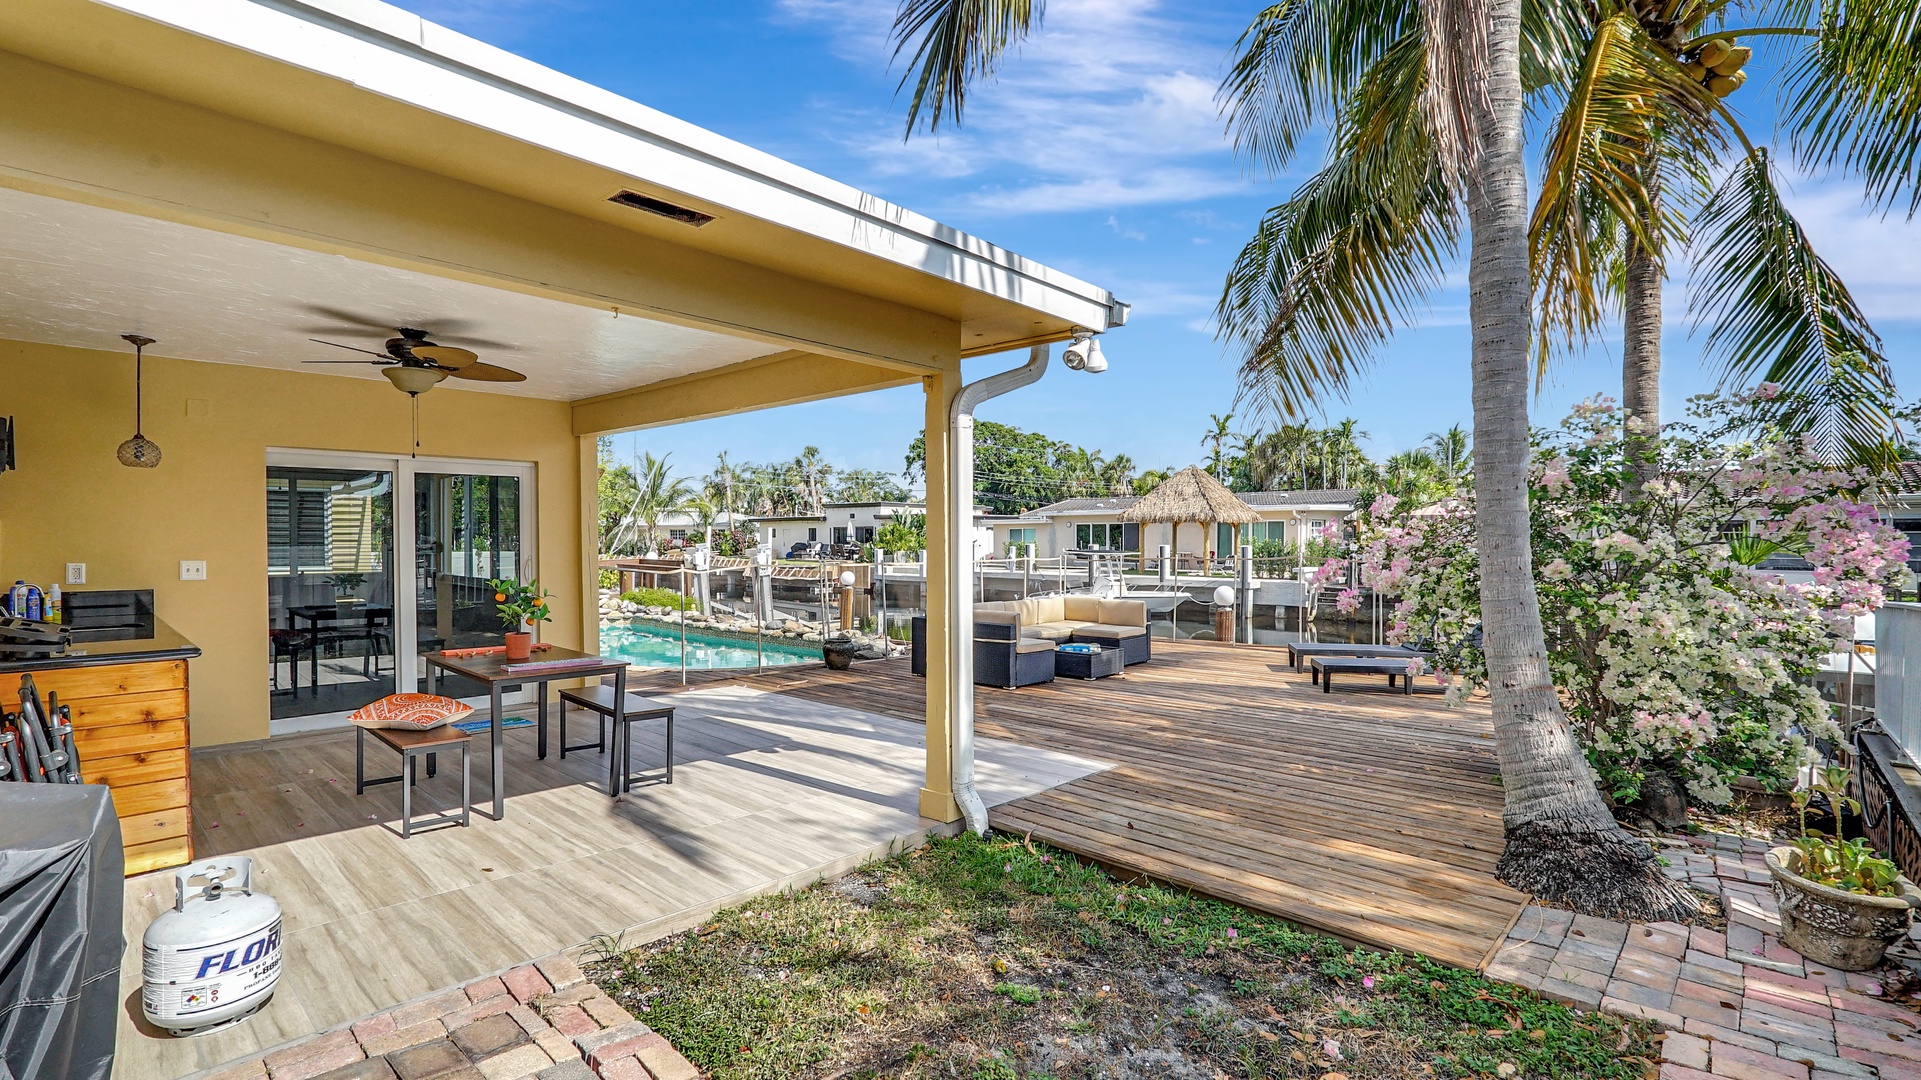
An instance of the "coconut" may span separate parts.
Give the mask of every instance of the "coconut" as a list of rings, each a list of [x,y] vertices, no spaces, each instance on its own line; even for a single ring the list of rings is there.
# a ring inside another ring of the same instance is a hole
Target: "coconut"
[[[1725,98],[1741,85],[1741,81],[1732,76],[1717,75],[1710,76],[1705,86],[1717,97]]]
[[[1708,72],[1706,66],[1697,61],[1688,61],[1681,66],[1692,81],[1700,82],[1706,79]]]
[[[1719,74],[1733,76],[1751,58],[1753,51],[1751,47],[1743,46],[1735,46],[1729,50],[1724,58],[1712,65],[1712,69]]]
[[[1697,54],[1696,59],[1706,67],[1713,68],[1726,58],[1732,47],[1726,39],[1717,38],[1709,41],[1702,46]]]

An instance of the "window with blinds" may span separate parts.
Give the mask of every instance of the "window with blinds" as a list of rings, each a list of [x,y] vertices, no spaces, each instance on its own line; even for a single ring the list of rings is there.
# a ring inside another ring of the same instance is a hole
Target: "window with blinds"
[[[269,477],[267,492],[267,521],[269,574],[324,573],[331,571],[330,546],[331,528],[329,487],[309,488],[289,479]]]

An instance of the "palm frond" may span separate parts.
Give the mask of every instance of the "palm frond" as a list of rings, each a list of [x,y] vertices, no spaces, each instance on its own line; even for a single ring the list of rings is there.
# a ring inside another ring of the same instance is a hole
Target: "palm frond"
[[[906,122],[909,134],[923,123],[931,133],[943,123],[959,123],[970,85],[993,74],[1008,49],[1025,38],[1042,19],[1044,0],[902,0],[892,29],[895,59],[912,48],[912,58],[898,86],[914,85]]]
[[[1232,267],[1216,315],[1223,334],[1245,344],[1239,399],[1279,415],[1298,416],[1311,402],[1342,393],[1373,353],[1441,282],[1459,235],[1458,208],[1416,105],[1425,82],[1421,37],[1412,31],[1384,53],[1352,95],[1327,165],[1267,215]]]
[[[1319,122],[1332,116],[1386,50],[1402,38],[1420,19],[1418,0],[1282,0],[1260,11],[1235,44],[1235,60],[1216,95],[1239,156],[1259,168],[1279,172],[1291,159],[1301,136]]]
[[[1698,217],[1696,244],[1702,269],[1692,298],[1696,327],[1711,326],[1704,349],[1719,364],[1723,386],[1760,381],[1778,383],[1791,399],[1810,404],[1779,417],[1787,429],[1812,437],[1818,449],[1833,462],[1868,453],[1893,436],[1892,377],[1878,337],[1841,280],[1816,251],[1780,197],[1768,152],[1756,149],[1733,170]]]
[[[1785,117],[1796,149],[1811,160],[1841,165],[1865,179],[1870,201],[1888,208],[1905,200],[1909,217],[1921,210],[1921,8],[1911,0],[1833,0],[1823,5],[1818,34],[1789,69],[1784,93]]]
[[[1558,347],[1576,348],[1602,327],[1611,307],[1624,249],[1632,242],[1660,259],[1684,226],[1685,216],[1664,208],[1654,193],[1665,190],[1677,206],[1695,203],[1706,172],[1727,145],[1711,96],[1647,36],[1634,13],[1603,3],[1581,63],[1564,92],[1542,96],[1558,98],[1557,121],[1544,158],[1542,186],[1529,228],[1538,317],[1536,353],[1543,369]]]

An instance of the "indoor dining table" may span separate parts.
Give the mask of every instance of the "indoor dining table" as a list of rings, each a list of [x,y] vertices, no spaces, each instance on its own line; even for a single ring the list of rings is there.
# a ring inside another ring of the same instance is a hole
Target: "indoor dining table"
[[[468,650],[462,649],[423,653],[427,693],[436,693],[440,672],[469,678],[488,687],[490,703],[492,818],[499,821],[504,815],[504,747],[502,739],[502,695],[510,687],[533,684],[536,690],[538,723],[537,754],[543,760],[547,755],[547,682],[614,675],[615,701],[625,701],[628,663],[556,646],[540,646],[529,661],[508,661],[502,648]],[[620,755],[609,754],[608,793],[618,792],[614,775]]]

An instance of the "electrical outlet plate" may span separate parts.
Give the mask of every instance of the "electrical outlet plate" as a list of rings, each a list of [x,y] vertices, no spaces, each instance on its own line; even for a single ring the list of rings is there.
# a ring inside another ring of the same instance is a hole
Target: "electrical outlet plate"
[[[78,585],[87,584],[86,563],[66,563],[65,585]]]
[[[207,565],[205,561],[197,560],[181,560],[180,565],[180,571],[179,576],[181,581],[204,581],[207,577]]]

